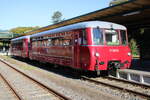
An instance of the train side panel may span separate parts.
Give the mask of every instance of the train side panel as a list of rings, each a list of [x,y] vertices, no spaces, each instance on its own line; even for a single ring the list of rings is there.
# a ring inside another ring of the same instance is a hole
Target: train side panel
[[[88,70],[94,71],[95,70],[108,70],[112,69],[112,66],[114,65],[110,65],[110,63],[117,62],[119,63],[116,63],[121,65],[117,66],[121,69],[129,68],[131,63],[131,56],[128,55],[128,52],[130,52],[130,49],[126,46],[127,47],[123,46],[115,47],[111,46],[107,47],[109,46],[85,46],[81,48],[83,49],[81,55],[82,53],[81,58],[81,65],[83,69]],[[96,53],[99,53],[99,56],[96,56]]]
[[[29,37],[25,37],[20,39],[16,39],[12,41],[11,42],[11,55],[25,58],[29,58],[29,50],[28,52],[29,48],[28,45],[29,45],[29,41],[30,41]]]
[[[28,57],[32,60],[36,60],[42,62],[46,62],[56,64],[73,67],[73,68],[78,69],[94,71],[105,70],[110,70],[114,68],[118,69],[119,68],[124,69],[129,67],[131,63],[131,52],[128,46],[127,40],[126,29],[124,26],[107,22],[85,22],[77,24],[76,24],[50,30],[31,35],[31,36],[30,40],[22,38],[18,40],[16,39],[17,42],[12,43],[12,54],[15,56],[19,56],[24,58],[28,58]]]
[[[79,31],[81,30],[73,30],[73,31],[61,33],[57,33],[51,38],[50,34],[49,36],[48,34],[49,39],[45,40],[44,39],[40,41],[37,40],[33,41],[31,39],[31,47],[29,51],[29,55],[30,59],[38,60],[38,61],[51,63],[56,64],[67,66],[74,67],[76,61],[77,61],[74,54],[75,54],[76,50],[75,49],[76,47],[74,45],[74,36],[75,34],[79,34]],[[78,68],[81,66],[76,66],[76,68]],[[43,36],[46,37],[48,36]]]

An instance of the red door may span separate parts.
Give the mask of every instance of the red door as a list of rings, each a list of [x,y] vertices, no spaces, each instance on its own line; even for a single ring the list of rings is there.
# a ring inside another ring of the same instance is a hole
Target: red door
[[[79,63],[80,65],[79,58],[80,58],[79,51],[80,53],[79,48],[79,43],[80,41],[79,34],[75,34],[74,37],[74,67],[79,68],[80,67]]]

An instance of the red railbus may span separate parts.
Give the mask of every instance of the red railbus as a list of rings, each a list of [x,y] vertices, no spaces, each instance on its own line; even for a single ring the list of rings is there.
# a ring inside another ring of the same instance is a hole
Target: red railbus
[[[125,26],[113,23],[101,21],[90,21],[88,22],[83,22],[66,26],[34,34],[30,36],[30,41],[29,58],[43,62],[47,62],[72,67],[76,69],[80,69],[84,70],[95,71],[99,74],[100,71],[105,70],[118,69],[118,68],[122,69],[129,68],[131,63],[131,53],[130,49],[128,45],[127,30]]]
[[[19,37],[11,40],[11,55],[16,56],[22,57],[25,58],[29,58],[29,50],[28,52],[29,48],[29,46],[28,48],[30,41],[30,36],[21,36],[23,37]]]

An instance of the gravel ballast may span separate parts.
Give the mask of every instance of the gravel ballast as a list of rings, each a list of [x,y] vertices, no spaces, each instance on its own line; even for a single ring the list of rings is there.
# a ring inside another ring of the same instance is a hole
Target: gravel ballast
[[[63,94],[64,94],[68,97],[74,100],[140,100],[142,99],[135,96],[129,95],[131,94],[126,93],[111,89],[107,87],[102,86],[91,83],[89,83],[89,82],[74,78],[66,77],[60,74],[55,73],[50,71],[47,71],[43,69],[35,67],[24,62],[13,59],[9,57],[6,57],[2,56],[1,58],[5,59],[7,61],[18,68],[19,69],[24,72],[38,80]]]

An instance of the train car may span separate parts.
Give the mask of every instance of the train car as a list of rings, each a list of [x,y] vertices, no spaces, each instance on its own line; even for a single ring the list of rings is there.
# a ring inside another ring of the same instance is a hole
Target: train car
[[[99,73],[100,75],[100,71],[104,70],[121,69],[129,68],[131,63],[131,52],[129,46],[128,47],[127,31],[126,27],[123,26],[118,24],[108,22],[100,21],[91,21],[87,22],[83,22],[58,28],[46,31],[31,35],[30,41],[31,45],[31,47],[29,50],[29,55],[30,59],[38,60],[39,61],[43,62],[47,62],[71,67],[77,69],[87,70],[92,71],[96,71],[98,75]]]
[[[30,41],[30,36],[21,36],[23,37],[19,37],[11,40],[11,54],[12,56],[16,56],[24,58],[29,58],[29,46],[28,48]]]

